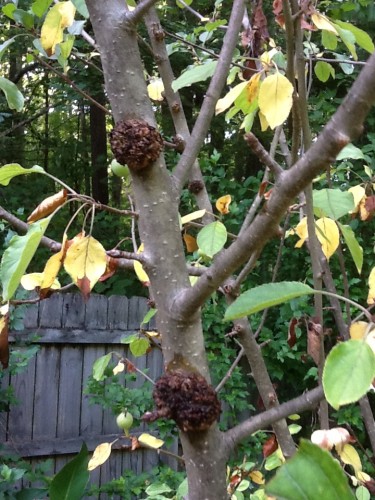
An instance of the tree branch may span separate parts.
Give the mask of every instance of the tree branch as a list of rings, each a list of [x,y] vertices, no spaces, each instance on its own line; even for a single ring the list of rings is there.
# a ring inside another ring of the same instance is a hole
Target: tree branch
[[[158,0],[142,0],[136,7],[133,11],[129,11],[126,16],[128,22],[133,23],[131,24],[135,25],[140,22],[147,12],[156,4]]]
[[[234,0],[231,14],[226,34],[224,38],[223,44],[216,70],[212,78],[199,114],[186,147],[174,171],[174,176],[177,188],[181,190],[189,176],[190,169],[198,156],[199,151],[203,144],[209,128],[215,109],[216,102],[219,98],[224,85],[230,67],[232,56],[238,40],[238,34],[240,30],[244,13],[244,0]]]
[[[305,393],[298,397],[280,405],[276,408],[272,408],[260,414],[254,416],[232,428],[224,434],[227,446],[232,450],[244,439],[248,437],[255,432],[268,426],[274,424],[278,421],[287,417],[292,414],[313,409],[324,397],[323,387],[319,386],[318,387]]]
[[[297,163],[290,169],[282,173],[273,190],[270,199],[262,212],[257,216],[253,222],[228,249],[219,254],[210,268],[198,281],[192,288],[183,290],[175,299],[171,307],[183,312],[186,318],[196,311],[213,292],[255,252],[260,252],[271,237],[277,234],[279,222],[293,200],[311,181],[333,161],[342,148],[362,132],[363,123],[375,100],[375,54],[373,54],[355,82],[341,105],[311,147]]]

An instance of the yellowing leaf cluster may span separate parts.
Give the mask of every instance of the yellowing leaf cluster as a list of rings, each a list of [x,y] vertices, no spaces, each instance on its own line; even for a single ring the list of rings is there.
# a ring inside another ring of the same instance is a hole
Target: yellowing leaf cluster
[[[317,238],[322,246],[322,251],[328,260],[334,253],[338,247],[340,238],[339,234],[339,230],[335,221],[327,217],[324,217],[315,221],[316,233]],[[308,238],[307,219],[305,216],[295,228],[295,233],[301,238],[295,245],[296,248],[300,248]]]
[[[48,55],[53,55],[57,44],[63,41],[63,30],[68,27],[73,23],[76,10],[74,4],[70,1],[63,2],[59,2],[52,6],[45,18],[41,31],[41,45]]]

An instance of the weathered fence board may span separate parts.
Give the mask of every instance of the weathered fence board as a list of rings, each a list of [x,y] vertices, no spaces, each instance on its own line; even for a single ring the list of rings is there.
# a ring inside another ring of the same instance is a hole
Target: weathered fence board
[[[147,369],[150,377],[157,380],[163,370],[161,353],[157,348],[141,358],[135,358],[127,351],[128,346],[120,342],[121,338],[138,330],[147,310],[147,301],[142,298],[92,296],[86,304],[80,294],[55,295],[29,308],[24,321],[24,331],[10,333],[21,338],[37,334],[42,348],[31,361],[26,371],[10,378],[20,405],[12,405],[9,412],[0,414],[0,438],[8,450],[12,450],[35,463],[45,457],[52,457],[54,461],[54,472],[58,470],[79,451],[84,440],[91,452],[101,442],[113,441],[120,436],[114,417],[110,411],[89,403],[89,397],[83,393],[88,376],[92,373],[92,367],[95,360],[109,351],[117,350],[126,355],[141,370]],[[99,485],[119,477],[126,468],[138,474],[157,465],[160,459],[158,453],[152,450],[140,449],[130,453],[122,448],[130,442],[122,437],[113,446],[114,451],[109,460],[101,467],[91,473],[91,483]],[[129,383],[129,387],[141,387],[146,381],[139,375],[134,382]],[[176,460],[167,456],[165,461],[172,467],[177,467]],[[177,439],[170,450],[176,453],[178,449]],[[107,495],[101,495],[100,499],[106,499]],[[137,432],[144,430],[144,425]]]

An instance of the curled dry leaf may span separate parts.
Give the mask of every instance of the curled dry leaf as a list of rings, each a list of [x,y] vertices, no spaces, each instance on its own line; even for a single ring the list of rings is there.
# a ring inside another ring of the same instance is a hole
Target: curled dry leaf
[[[111,451],[112,443],[110,443],[106,442],[99,445],[95,448],[92,458],[89,461],[88,466],[88,470],[91,471],[106,462],[110,455],[111,455]]]
[[[194,251],[198,250],[198,246],[195,238],[189,234],[188,233],[184,233],[183,236],[184,241],[186,245],[187,250],[189,253],[193,253]]]
[[[289,323],[288,333],[288,337],[287,342],[290,348],[292,348],[296,343],[296,336],[295,327],[296,327],[298,323],[298,319],[293,317]]]
[[[161,447],[164,443],[164,441],[153,436],[147,433],[144,433],[139,436],[138,440],[141,445],[154,449],[157,449]]]
[[[331,450],[335,446],[337,450],[340,450],[345,444],[350,443],[352,439],[349,433],[346,429],[341,427],[337,427],[329,430],[318,430],[313,432],[311,436],[311,441],[315,444],[324,449]]]
[[[216,207],[219,212],[224,215],[229,213],[229,206],[232,200],[231,196],[229,195],[225,195],[217,199],[216,203]]]
[[[37,221],[47,216],[53,212],[59,207],[64,204],[67,198],[67,189],[63,189],[55,194],[49,197],[42,201],[30,215],[27,220],[30,223]]]
[[[276,436],[273,433],[265,442],[262,447],[263,455],[264,458],[266,458],[276,451],[278,448],[278,444]]]
[[[104,273],[99,279],[100,283],[108,279],[114,275],[118,268],[118,260],[113,258],[109,256],[107,256],[107,260],[106,269]]]
[[[119,373],[123,372],[125,369],[125,365],[123,361],[119,361],[117,365],[113,368],[113,374],[116,375]]]

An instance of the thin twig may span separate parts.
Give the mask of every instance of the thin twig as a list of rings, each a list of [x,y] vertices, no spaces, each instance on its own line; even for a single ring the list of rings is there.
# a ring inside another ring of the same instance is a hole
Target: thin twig
[[[49,64],[37,55],[34,55],[34,58],[38,60],[43,66],[47,68],[54,73],[60,78],[70,85],[75,91],[93,104],[107,114],[110,114],[109,110],[77,86],[72,80]]]
[[[125,364],[131,365],[132,369],[133,370],[134,370],[141,375],[152,384],[155,385],[155,381],[152,379],[145,373],[137,367],[136,367],[134,363],[127,358],[122,356],[121,361]]]
[[[249,132],[249,133],[245,134],[245,140],[251,149],[256,155],[263,164],[273,173],[276,180],[282,175],[283,171],[282,167],[273,159],[253,133]]]
[[[136,8],[132,11],[128,11],[126,15],[126,21],[134,25],[140,22],[149,9],[154,6],[157,2],[159,0],[142,0],[137,4]]]
[[[245,352],[244,348],[242,346],[241,349],[237,356],[235,360],[221,381],[217,386],[215,389],[216,392],[220,392],[220,391],[224,386],[227,381],[231,376],[235,368],[236,368]]]

